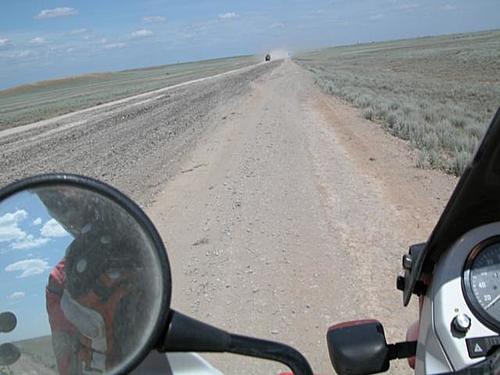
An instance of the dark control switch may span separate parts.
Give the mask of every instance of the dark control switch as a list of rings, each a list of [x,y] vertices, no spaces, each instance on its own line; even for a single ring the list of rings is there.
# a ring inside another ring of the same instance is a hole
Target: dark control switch
[[[466,340],[469,357],[474,358],[476,358],[486,356],[488,349],[484,343],[482,338],[477,338],[479,339],[468,339]]]
[[[474,358],[483,357],[487,355],[490,350],[494,347],[500,346],[500,336],[491,336],[489,337],[484,337],[467,339],[466,341],[468,352],[470,358]]]

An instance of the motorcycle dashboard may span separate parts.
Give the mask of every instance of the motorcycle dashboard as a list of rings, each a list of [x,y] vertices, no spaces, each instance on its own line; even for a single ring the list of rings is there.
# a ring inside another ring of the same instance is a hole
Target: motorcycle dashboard
[[[496,331],[500,331],[500,237],[497,236],[486,240],[474,247],[468,257],[465,264],[463,274],[463,290],[467,303],[474,314],[482,323],[491,329]]]
[[[432,305],[431,310],[426,313],[432,316],[432,326],[450,365],[450,370],[462,369],[477,363],[485,358],[493,347],[499,346],[500,338],[500,306],[496,304],[500,302],[500,234],[500,220],[470,230],[458,239],[443,255],[435,266],[432,283],[428,292],[426,300]]]

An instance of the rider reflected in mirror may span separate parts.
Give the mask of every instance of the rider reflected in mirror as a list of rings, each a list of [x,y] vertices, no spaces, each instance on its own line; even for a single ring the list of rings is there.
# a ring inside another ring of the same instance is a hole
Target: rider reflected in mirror
[[[119,365],[134,348],[134,337],[137,333],[137,315],[141,312],[138,308],[142,293],[141,284],[134,281],[143,270],[138,251],[140,238],[133,229],[134,225],[121,210],[114,207],[112,203],[94,194],[82,194],[76,189],[63,189],[59,192],[53,189],[38,192],[38,196],[55,219],[75,237],[66,250],[65,255],[51,271],[46,290],[46,303],[52,335],[52,341],[59,374],[70,374],[88,372],[102,372]]]
[[[170,299],[170,278],[167,258],[158,235],[139,207],[115,190],[101,183],[78,176],[63,176],[45,175],[12,184],[0,192],[0,295],[6,296],[4,308],[0,312],[0,343],[2,347],[0,362],[15,373],[29,373],[37,367],[36,373],[50,374],[125,373],[139,365],[153,349],[162,333],[162,325],[168,315]]]

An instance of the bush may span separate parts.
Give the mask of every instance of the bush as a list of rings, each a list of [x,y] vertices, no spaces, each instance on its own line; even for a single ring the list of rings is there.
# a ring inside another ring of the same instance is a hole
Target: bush
[[[396,113],[389,113],[386,117],[385,121],[389,128],[393,128],[397,121],[397,117]]]
[[[462,117],[460,118],[452,118],[450,119],[451,125],[457,128],[463,129],[466,127],[467,123],[466,119]]]
[[[429,150],[427,156],[429,164],[432,168],[439,168],[442,164],[442,159],[440,154],[435,150]]]
[[[419,168],[426,169],[430,167],[427,156],[425,151],[420,151],[418,155],[417,161],[416,164],[417,168]]]
[[[424,150],[434,150],[438,149],[439,144],[439,140],[437,136],[434,132],[425,133],[422,139],[421,148]]]
[[[471,159],[472,154],[468,152],[464,151],[459,151],[455,156],[451,163],[450,170],[450,172],[457,176],[460,176],[463,172]]]
[[[493,112],[500,102],[500,65],[493,63],[500,59],[500,30],[475,34],[472,49],[470,36],[439,37],[438,43],[433,44],[431,38],[427,39],[425,45],[407,40],[367,45],[339,47],[319,51],[305,57],[295,56],[295,61],[309,69],[319,66],[323,67],[321,87],[326,91],[338,96],[360,108],[362,116],[369,120],[380,120],[384,128],[393,135],[408,141],[420,152],[416,163],[419,168],[439,168],[449,173],[460,174],[464,169],[478,141],[482,136]],[[446,42],[447,48],[443,49],[443,38],[449,38]],[[332,86],[325,89],[326,82]]]
[[[465,132],[471,137],[478,139],[476,140],[481,139],[484,133],[486,128],[484,125],[479,124],[475,123],[477,124],[470,124],[465,127]]]
[[[374,114],[372,109],[370,108],[366,109],[365,109],[362,114],[363,118],[370,120],[373,120],[374,118]]]
[[[394,111],[400,108],[400,104],[397,102],[392,102],[390,105],[389,109],[394,110]]]
[[[354,104],[358,107],[362,108],[366,108],[371,106],[373,102],[373,98],[367,95],[361,95],[355,99]]]

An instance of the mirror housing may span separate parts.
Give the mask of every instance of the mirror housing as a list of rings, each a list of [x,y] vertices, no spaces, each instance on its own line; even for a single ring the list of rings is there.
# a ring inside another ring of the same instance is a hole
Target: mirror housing
[[[358,375],[373,374],[388,371],[390,364],[390,348],[386,341],[383,327],[381,323],[376,320],[361,320],[342,323],[330,327],[327,333],[327,341],[330,358],[335,371],[340,375]]]
[[[171,296],[171,275],[166,251],[160,236],[152,223],[139,206],[119,191],[102,182],[81,176],[66,174],[48,174],[22,179],[0,189],[0,217],[12,227],[14,234],[3,241],[0,250],[0,270],[4,278],[0,284],[0,295],[10,295],[13,302],[10,306],[11,312],[0,312],[0,366],[7,366],[17,361],[21,367],[24,361],[32,361],[35,366],[43,360],[53,369],[65,366],[65,357],[57,354],[69,352],[81,372],[128,373],[141,363],[163,338],[167,327]],[[35,343],[28,355],[20,355],[26,343]],[[21,249],[32,249],[32,256]],[[59,350],[54,349],[54,340]],[[43,349],[43,357],[38,355]]]

